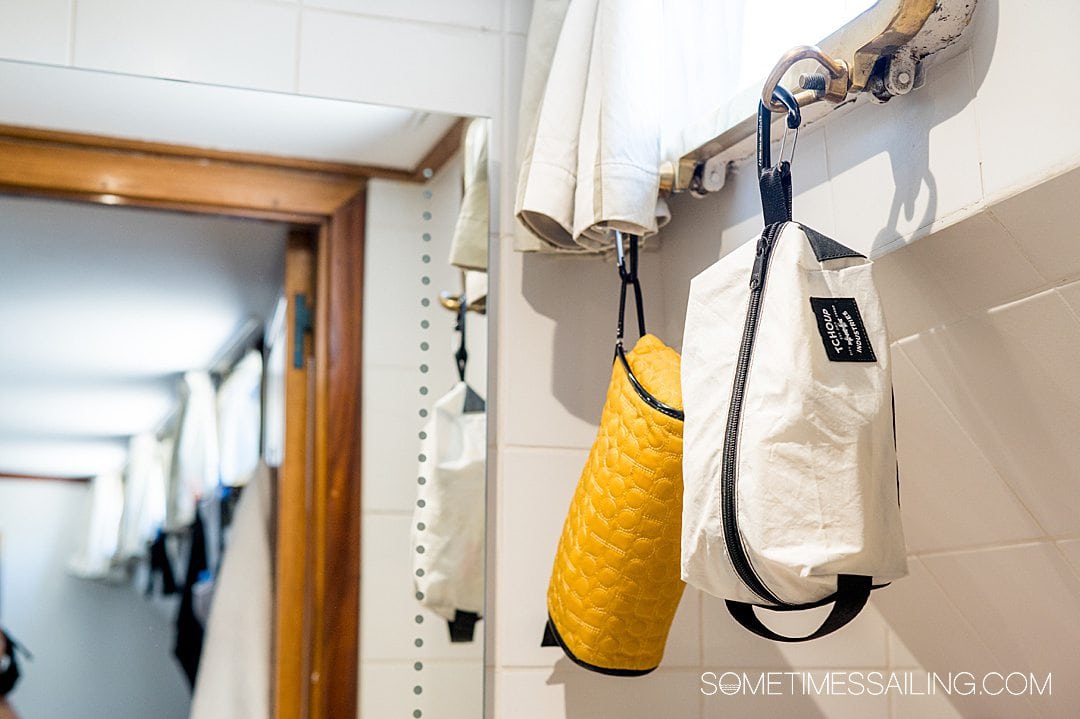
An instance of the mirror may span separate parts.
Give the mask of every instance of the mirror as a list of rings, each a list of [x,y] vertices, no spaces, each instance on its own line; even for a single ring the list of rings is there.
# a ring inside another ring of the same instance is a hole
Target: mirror
[[[9,340],[0,345],[0,624],[32,657],[13,651],[22,678],[0,708],[22,717],[351,716],[473,717],[482,715],[487,359],[487,121],[340,101],[0,60],[0,299]]]

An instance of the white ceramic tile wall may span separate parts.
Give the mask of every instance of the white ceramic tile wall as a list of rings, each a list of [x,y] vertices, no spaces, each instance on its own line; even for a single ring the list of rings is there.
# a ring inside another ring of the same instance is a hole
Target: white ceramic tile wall
[[[1080,611],[1080,581],[1052,543],[1037,543],[970,553],[950,554],[923,558],[923,562],[950,600],[960,608],[987,645],[997,665],[996,671],[1006,674],[1012,672],[1033,673],[1042,682],[1048,673],[1053,674],[1051,697],[1030,697],[1029,702],[1044,716],[1063,716],[1063,708],[1080,706],[1080,672],[1075,663],[1076,647],[1080,641],[1080,625],[1074,620]]]
[[[406,4],[389,0],[304,0],[305,6],[337,10],[358,15],[375,16],[395,20],[417,21],[436,24],[455,25],[476,29],[497,30],[501,27],[502,9],[500,0],[460,0],[451,4],[437,0],[412,0]]]
[[[0,56],[50,64],[65,64],[69,61],[71,31],[70,24],[73,0],[1,0],[0,5],[0,15],[5,19],[0,25]]]
[[[1051,175],[1074,166],[1080,153],[1080,137],[1077,133],[1048,131],[1043,120],[1033,109],[1039,106],[1040,99],[1053,93],[1057,82],[1052,73],[1041,75],[1024,73],[1016,59],[1035,51],[1045,62],[1066,62],[1064,52],[1072,43],[1073,32],[1080,24],[1080,5],[1070,0],[1045,0],[1038,2],[997,1],[980,2],[974,23],[975,39],[972,52],[984,190],[989,198],[1010,196],[1016,187],[1039,183]],[[1066,93],[1053,112],[1067,115],[1080,107],[1080,99]]]
[[[291,92],[296,86],[297,32],[300,11],[295,4],[234,0],[223,2],[199,0],[177,4],[153,0],[77,0],[75,11],[73,64],[81,67],[136,74],[160,76],[190,81]]]
[[[501,35],[452,26],[421,23],[404,25],[399,21],[349,15],[327,11],[305,10],[301,29],[299,75],[299,91],[304,95],[326,96],[462,114],[493,116],[499,111],[498,94],[500,90]]]
[[[973,107],[970,63],[964,54],[936,68],[916,95],[882,105],[867,103],[825,124],[830,180],[836,217],[836,239],[864,253],[883,250],[898,240],[977,203],[982,198],[979,164],[978,137]],[[799,154],[792,168],[795,175],[808,162]]]
[[[1037,538],[1043,533],[1032,516],[997,472],[992,464],[918,373],[904,352],[901,345],[893,350],[893,372],[896,403],[897,441],[900,460],[901,506],[908,549],[913,552],[952,549]],[[980,510],[976,512],[957,512],[971,497],[978,497]]]

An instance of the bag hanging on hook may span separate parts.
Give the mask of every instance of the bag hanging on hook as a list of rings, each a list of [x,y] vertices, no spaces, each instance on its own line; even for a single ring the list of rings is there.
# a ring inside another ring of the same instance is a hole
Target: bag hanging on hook
[[[889,347],[884,317],[867,257],[792,220],[790,160],[771,164],[769,141],[770,110],[759,105],[758,170],[765,227],[759,239],[737,249],[692,279],[684,334],[682,384],[686,418],[684,456],[685,495],[682,538],[682,577],[690,584],[726,600],[731,615],[748,630],[775,641],[803,641],[827,635],[855,618],[873,590],[907,574],[906,557],[900,519]],[[787,637],[770,630],[755,614],[754,606],[783,611],[806,609],[830,603],[834,608],[819,628],[803,637]],[[798,105],[782,87],[773,95],[788,108],[788,128],[798,131]]]
[[[618,676],[640,676],[658,667],[684,585],[679,576],[679,543],[682,502],[682,419],[678,354],[654,336],[646,333],[641,289],[637,273],[638,238],[631,236],[626,252],[617,233],[618,270],[621,282],[614,365],[598,432],[571,503],[555,557],[547,595],[549,617],[543,645],[560,645],[572,661],[590,670]],[[640,338],[629,353],[623,349],[624,318],[628,288],[633,290]]]

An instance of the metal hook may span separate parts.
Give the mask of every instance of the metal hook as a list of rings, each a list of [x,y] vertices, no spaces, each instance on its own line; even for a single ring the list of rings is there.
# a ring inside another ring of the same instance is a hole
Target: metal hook
[[[783,112],[788,109],[775,95],[783,77],[794,64],[805,59],[814,59],[826,69],[828,78],[823,94],[824,98],[834,102],[840,102],[844,100],[851,85],[848,66],[845,61],[832,58],[817,47],[812,45],[796,46],[788,51],[773,68],[763,87],[761,100],[771,112]]]

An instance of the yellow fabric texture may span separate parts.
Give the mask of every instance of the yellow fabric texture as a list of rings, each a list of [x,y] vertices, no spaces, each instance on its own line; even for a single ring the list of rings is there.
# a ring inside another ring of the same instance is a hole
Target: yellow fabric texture
[[[680,537],[683,487],[681,466],[683,422],[649,406],[633,388],[621,362],[616,358],[598,433],[577,487],[558,546],[547,597],[549,616],[563,648],[580,664],[611,673],[644,673],[659,666],[669,630],[685,585],[680,578]],[[625,357],[640,385],[661,402],[681,411],[680,356],[654,336],[645,334]]]

